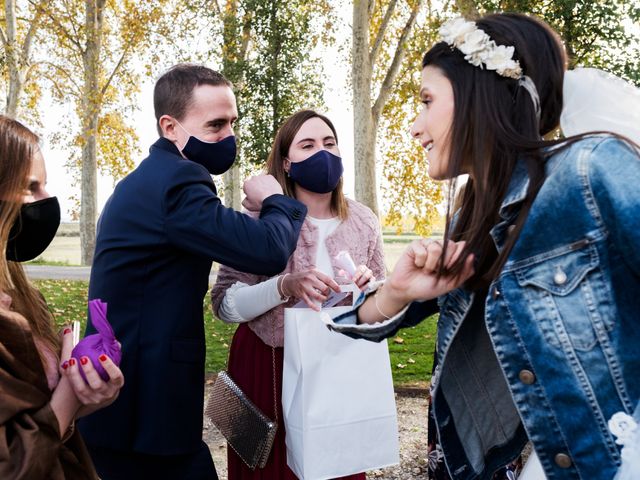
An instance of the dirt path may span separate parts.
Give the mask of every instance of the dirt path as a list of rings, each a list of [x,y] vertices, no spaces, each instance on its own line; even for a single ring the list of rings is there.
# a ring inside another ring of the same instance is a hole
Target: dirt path
[[[400,465],[370,472],[366,475],[369,479],[390,480],[403,480],[426,479],[427,459],[427,402],[424,395],[396,395],[400,441]],[[226,459],[226,442],[217,429],[206,418],[205,420],[203,436],[211,450],[220,480],[227,480]]]

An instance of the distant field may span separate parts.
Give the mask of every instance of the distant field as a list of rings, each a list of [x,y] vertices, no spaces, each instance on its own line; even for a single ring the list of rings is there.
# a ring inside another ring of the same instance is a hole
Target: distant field
[[[433,315],[417,326],[401,330],[397,336],[388,340],[391,364],[395,386],[410,387],[426,387],[431,376],[437,317]],[[46,298],[58,328],[68,325],[74,320],[80,320],[82,327],[81,332],[84,332],[88,283],[80,281],[56,280],[38,280],[34,282]],[[206,345],[206,373],[214,373],[225,368],[229,352],[229,348],[236,326],[227,324],[215,319],[212,314],[208,295],[204,301]]]
[[[34,263],[50,263],[72,265],[80,265],[80,236],[61,236],[57,235],[49,246],[42,255],[35,260]]]
[[[80,240],[77,224],[62,224],[57,235],[47,250],[33,262],[36,263],[47,263],[69,265],[80,265]],[[410,233],[397,234],[385,231],[383,235],[385,246],[385,263],[388,270],[392,269],[397,260],[409,243],[419,237]]]

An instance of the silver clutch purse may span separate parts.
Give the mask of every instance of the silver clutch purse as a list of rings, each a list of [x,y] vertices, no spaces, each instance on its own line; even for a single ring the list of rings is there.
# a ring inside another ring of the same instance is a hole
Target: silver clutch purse
[[[278,425],[261,412],[236,384],[226,371],[220,371],[217,377],[205,411],[206,415],[219,430],[226,439],[228,443],[250,469],[263,468],[267,462],[275,437]]]

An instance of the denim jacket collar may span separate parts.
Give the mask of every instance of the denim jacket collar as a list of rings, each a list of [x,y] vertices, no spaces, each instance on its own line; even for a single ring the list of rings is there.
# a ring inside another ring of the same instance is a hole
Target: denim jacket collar
[[[500,207],[499,216],[502,220],[492,228],[490,232],[497,250],[501,251],[507,235],[508,228],[515,219],[519,210],[519,205],[525,199],[529,186],[530,181],[526,165],[523,159],[519,159],[516,164],[505,196]]]
[[[525,199],[530,181],[526,165],[523,159],[519,159],[516,164],[505,196],[501,205],[499,212],[500,217],[505,220],[509,220],[512,216],[512,207]]]

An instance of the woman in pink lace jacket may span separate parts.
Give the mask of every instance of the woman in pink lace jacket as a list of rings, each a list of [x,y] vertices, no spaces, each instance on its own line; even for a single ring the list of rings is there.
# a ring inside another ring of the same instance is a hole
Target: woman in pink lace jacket
[[[267,171],[278,180],[286,194],[304,203],[309,211],[301,231],[296,249],[282,274],[271,278],[238,272],[228,267],[221,266],[212,294],[213,312],[225,322],[239,323],[231,345],[228,369],[230,375],[249,398],[266,414],[273,418],[278,408],[278,418],[282,418],[281,394],[283,357],[284,309],[302,300],[315,309],[332,291],[339,291],[338,282],[346,284],[353,281],[362,289],[374,278],[379,279],[385,276],[381,231],[378,219],[366,206],[346,198],[342,191],[342,166],[335,128],[329,119],[313,111],[303,110],[291,116],[278,131],[267,164]],[[287,467],[284,424],[281,420],[268,463],[263,469],[249,470],[232,449],[228,449],[228,480],[249,479],[278,479],[295,480],[297,476]],[[334,259],[341,250],[347,250],[357,266],[354,278],[344,278]],[[275,347],[276,371],[274,379],[271,347]],[[358,480],[366,478],[364,473],[343,478]],[[274,405],[274,381],[277,392],[277,405]]]

